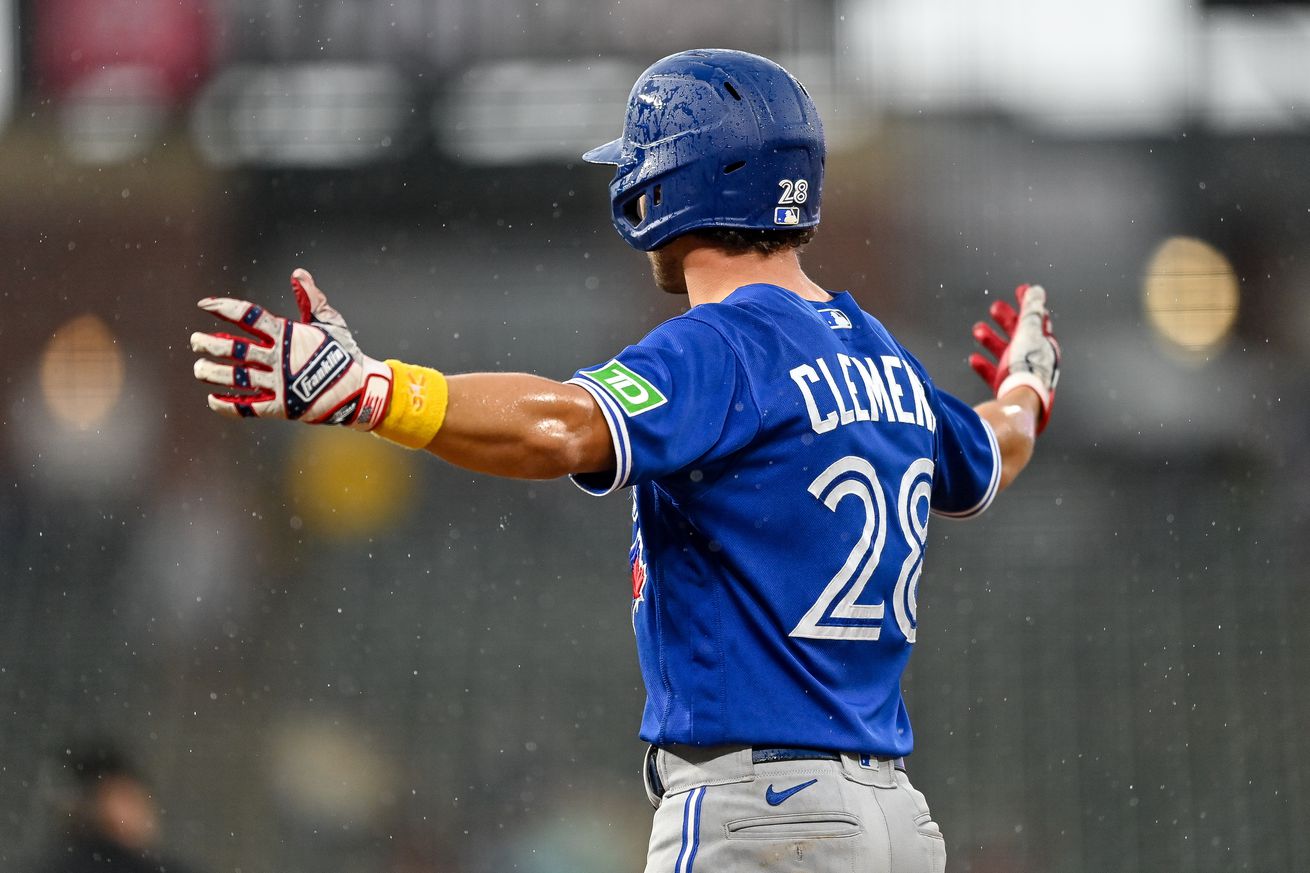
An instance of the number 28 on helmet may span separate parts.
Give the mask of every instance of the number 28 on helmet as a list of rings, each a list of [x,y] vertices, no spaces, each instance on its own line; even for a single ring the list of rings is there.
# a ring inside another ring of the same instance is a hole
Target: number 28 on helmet
[[[783,229],[812,227],[818,224],[825,151],[822,123],[812,100],[798,80],[776,63],[756,55],[721,48],[680,52],[656,62],[637,79],[628,100],[623,135],[582,155],[587,162],[617,165],[609,187],[614,227],[631,246],[644,251],[655,250],[677,236],[699,228]]]

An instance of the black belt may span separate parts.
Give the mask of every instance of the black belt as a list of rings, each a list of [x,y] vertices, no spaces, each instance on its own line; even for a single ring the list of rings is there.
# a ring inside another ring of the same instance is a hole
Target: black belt
[[[756,764],[803,760],[825,760],[838,761],[842,759],[839,753],[827,750],[793,747],[781,747],[779,748],[752,748],[752,762]],[[862,754],[858,756],[861,763],[867,766],[873,761],[884,762],[891,761],[896,769],[906,770],[904,757],[896,757]]]
[[[807,760],[827,760],[838,761],[842,758],[838,753],[826,750],[794,747],[782,747],[778,748],[752,748],[752,763],[757,764],[788,761]]]
[[[758,764],[805,760],[817,760],[840,761],[842,756],[835,751],[797,747],[780,747],[762,748],[752,747],[751,752],[753,764]],[[645,759],[647,781],[658,797],[664,795],[664,787],[657,771],[654,751],[656,747],[652,746]],[[868,767],[872,761],[884,762],[892,761],[895,768],[904,771],[906,767],[904,758],[862,754],[859,757],[862,764]]]

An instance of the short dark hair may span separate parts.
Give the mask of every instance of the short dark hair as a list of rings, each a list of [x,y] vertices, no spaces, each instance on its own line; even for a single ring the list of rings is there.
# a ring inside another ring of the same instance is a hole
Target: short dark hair
[[[807,228],[757,229],[722,227],[710,227],[697,229],[694,233],[711,244],[734,254],[748,254],[771,255],[787,249],[798,249],[811,242],[818,228],[812,226]]]

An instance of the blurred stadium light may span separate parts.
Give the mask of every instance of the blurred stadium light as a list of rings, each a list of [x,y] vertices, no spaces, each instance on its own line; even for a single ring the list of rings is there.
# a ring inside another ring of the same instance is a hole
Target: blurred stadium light
[[[359,841],[360,833],[381,820],[400,794],[400,772],[373,737],[354,725],[335,717],[331,721],[303,713],[286,717],[273,733],[264,754],[269,762],[270,779],[279,810],[294,825],[338,843]],[[340,693],[350,693],[358,689],[347,689]]]
[[[390,0],[386,4],[371,0],[225,0],[225,43],[230,57],[244,63],[291,63],[309,61],[366,61],[395,63],[428,76],[457,74],[481,62],[525,58],[580,62],[625,55],[642,60],[641,67],[663,55],[695,45],[723,45],[763,52],[822,50],[831,44],[834,0],[721,0],[717,2],[631,3],[593,0]]]
[[[154,148],[166,122],[168,102],[164,84],[156,69],[143,65],[117,64],[89,73],[77,81],[64,96],[60,106],[60,127],[64,148],[73,159],[82,163],[100,165],[115,163],[135,158]]]
[[[296,433],[294,455],[300,461],[286,471],[286,487],[293,512],[290,525],[297,530],[303,525],[312,533],[331,538],[359,538],[380,533],[402,521],[414,505],[414,459],[409,455],[391,451],[381,440],[361,441],[351,439],[352,434],[344,429],[318,428]]]
[[[1310,9],[1286,7],[1258,16],[1226,10],[1209,14],[1184,1],[1103,0],[1096,4],[1052,3],[1030,0],[1000,4],[950,0],[927,4],[911,0],[847,0],[842,13],[850,23],[849,54],[885,106],[901,114],[988,110],[1012,113],[1038,127],[1066,135],[1104,136],[1157,134],[1175,131],[1198,115],[1220,129],[1301,125],[1310,120]]]
[[[413,99],[407,79],[387,64],[341,62],[286,65],[235,65],[221,72],[198,99],[193,116],[193,133],[205,157],[219,166],[246,164],[288,167],[342,167],[398,156],[412,144],[410,120],[413,116]]]
[[[63,425],[84,431],[102,422],[120,400],[124,378],[124,357],[116,338],[102,320],[93,315],[82,315],[66,323],[56,331],[47,344],[41,360],[40,377],[43,399],[55,419]]]
[[[622,83],[634,80],[641,68],[634,63],[615,61],[580,63],[540,61],[504,61],[476,65],[452,82],[446,99],[438,102],[432,114],[438,140],[445,152],[467,163],[487,165],[577,160],[582,152],[620,134],[627,92]]]
[[[899,0],[877,3],[849,0],[845,12],[852,25],[850,44],[864,75],[888,107],[901,113],[997,110],[1018,114],[1049,127],[1081,133],[1147,132],[1171,129],[1181,115],[1185,84],[1186,10],[1184,3],[1107,0],[1095,4],[1051,3],[1029,0],[1002,4],[947,0],[933,3]]]
[[[213,25],[207,0],[190,0],[184,4],[168,0],[44,0],[33,5],[35,29],[33,51],[34,66],[44,92],[57,98],[78,84],[85,76],[117,65],[142,66],[157,70],[162,80],[162,88],[175,102],[189,98],[203,81],[212,61]]]
[[[1224,342],[1236,321],[1240,296],[1237,278],[1227,258],[1213,247],[1200,240],[1186,237],[1172,237],[1161,244],[1150,259],[1143,285],[1143,303],[1149,322],[1159,336],[1173,348],[1182,351],[1190,362],[1202,363]]]
[[[38,368],[10,410],[12,449],[38,476],[42,490],[72,497],[95,498],[131,490],[147,483],[148,456],[160,419],[144,412],[142,399],[151,381],[143,372],[131,373],[117,339],[99,318],[87,315],[72,320],[54,333],[42,354]],[[127,394],[123,388],[130,383],[135,390]]]
[[[1209,63],[1199,90],[1203,94],[1205,119],[1213,128],[1225,132],[1256,130],[1270,131],[1304,129],[1310,125],[1310,5],[1297,8],[1281,7],[1258,17],[1235,8],[1217,10],[1207,16],[1206,51]]]
[[[206,77],[212,60],[213,30],[208,2],[175,3],[168,0],[52,0],[34,5],[33,68],[42,91],[59,106],[63,144],[71,156],[84,163],[109,164],[142,155],[155,145],[170,110],[187,102]]]

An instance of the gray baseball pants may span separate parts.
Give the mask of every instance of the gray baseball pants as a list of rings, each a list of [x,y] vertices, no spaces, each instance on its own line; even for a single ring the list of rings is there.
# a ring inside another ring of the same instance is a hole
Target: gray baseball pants
[[[750,747],[676,747],[649,750],[643,772],[649,798],[656,807],[645,873],[737,873],[741,871],[805,871],[809,873],[944,873],[946,845],[922,795],[893,761],[844,753],[839,760],[787,760],[755,762]]]

